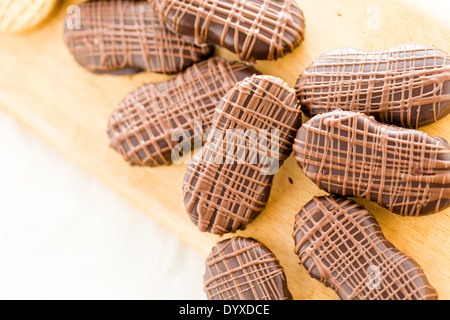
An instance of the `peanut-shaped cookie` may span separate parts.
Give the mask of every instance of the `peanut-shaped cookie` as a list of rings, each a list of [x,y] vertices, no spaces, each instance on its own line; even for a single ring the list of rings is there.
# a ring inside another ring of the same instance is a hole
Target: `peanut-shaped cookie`
[[[183,183],[185,210],[201,231],[206,231],[216,234],[221,234],[245,228],[265,207],[268,200],[274,175],[292,151],[292,145],[297,131],[301,124],[301,115],[294,91],[281,79],[271,76],[262,76],[256,75],[241,81],[223,97],[215,112],[210,134],[206,143],[194,156],[189,163]]]
[[[288,289],[285,275],[283,269],[275,255],[262,243],[252,238],[237,237],[221,241],[214,246],[205,263],[206,267],[206,271],[204,275],[204,289],[207,295],[208,300],[292,300],[292,297]]]
[[[301,262],[312,277],[334,289],[342,300],[436,300],[438,296],[436,291],[430,284],[421,267],[410,257],[400,251],[386,239],[374,216],[363,207],[352,200],[339,196],[323,196],[314,198],[304,206],[296,216],[293,236],[295,243],[295,252],[299,257]]]
[[[424,132],[380,123],[366,115],[349,111],[337,110],[315,116],[304,124],[298,132],[294,145],[295,158],[305,174],[321,188],[331,193],[346,196],[363,198],[377,203],[392,212],[406,216],[416,216],[434,213],[447,208],[450,204],[450,147],[444,139],[432,137]]]
[[[433,47],[416,44],[406,44],[377,52],[347,48],[331,51],[318,58],[302,73],[296,84],[296,92],[305,114],[311,117],[315,115],[337,109],[359,112],[374,116],[378,121],[405,127],[414,128],[430,124],[446,116],[450,111],[450,56],[446,53]]]
[[[221,46],[236,54],[240,59],[249,60],[275,60],[294,50],[304,40],[305,32],[305,19],[302,11],[293,0],[163,0],[159,0],[161,16],[167,27],[174,32],[199,45],[204,44]]]
[[[199,47],[181,37],[168,31],[160,21],[152,0],[150,3],[139,1],[117,0],[101,1],[90,1],[79,5],[77,9],[66,16],[64,35],[65,42],[78,63],[88,70],[96,73],[131,74],[142,71],[164,73],[174,73],[182,71],[187,67],[210,56],[214,49],[209,46]]]
[[[61,0],[2,0],[0,3],[0,32],[9,33],[18,33],[31,30],[41,25],[50,18],[62,2]]]
[[[127,95],[110,117],[107,129],[111,147],[121,154],[131,165],[149,166],[168,165],[172,164],[174,158],[183,156],[182,152],[193,147],[194,139],[198,140],[201,146],[204,133],[210,128],[215,108],[225,94],[238,82],[259,72],[243,63],[229,61],[216,57],[212,57],[207,60],[197,63],[190,67],[173,79],[163,82],[146,84]]]

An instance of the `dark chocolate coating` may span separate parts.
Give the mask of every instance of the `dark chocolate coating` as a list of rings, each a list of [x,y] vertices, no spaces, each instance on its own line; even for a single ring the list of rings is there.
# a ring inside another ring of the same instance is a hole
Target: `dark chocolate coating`
[[[169,74],[179,72],[190,66],[194,63],[202,60],[212,55],[214,47],[208,46],[198,47],[189,41],[168,31],[160,21],[153,3],[140,1],[116,0],[102,1],[89,1],[79,5],[80,11],[80,20],[81,28],[68,28],[67,20],[75,18],[71,15],[67,15],[64,32],[64,39],[69,49],[78,63],[88,70],[94,73],[105,73],[117,75],[133,74],[141,71],[165,73]]]
[[[278,260],[272,252],[265,246],[261,243],[251,238],[236,237],[231,239],[223,240],[215,245],[206,261],[206,271],[204,275],[204,289],[209,300],[292,300],[292,297],[288,289],[285,274]]]
[[[294,50],[304,39],[305,20],[302,11],[293,0],[196,0],[192,1],[184,0],[158,0],[160,4],[160,10],[162,18],[168,28],[174,32],[197,44],[217,45],[228,49],[242,59],[247,60],[255,59],[260,60],[275,60]]]
[[[430,284],[420,266],[410,257],[406,255],[399,250],[385,238],[379,225],[373,215],[355,201],[338,196],[315,197],[302,208],[296,217],[293,235],[295,243],[295,252],[299,257],[302,264],[313,277],[336,291],[342,300],[436,300],[438,296],[436,291]]]
[[[383,124],[364,114],[347,111],[337,110],[318,115],[306,122],[298,131],[293,148],[295,153],[295,158],[305,174],[321,188],[331,193],[354,197],[359,197],[376,202],[388,210],[401,215],[416,216],[434,213],[447,208],[450,204],[450,148],[443,140],[432,137],[421,131]]]
[[[374,116],[378,121],[405,127],[416,128],[430,124],[441,119],[450,113],[450,56],[446,53],[433,47],[416,44],[406,44],[377,52],[346,48],[327,52],[312,63],[297,80],[296,89],[298,98],[306,115],[310,117],[322,113],[337,109],[359,112]]]
[[[110,117],[107,129],[111,147],[121,154],[131,165],[149,166],[168,165],[172,164],[172,153],[176,153],[176,146],[182,151],[180,143],[188,143],[191,149],[194,145],[195,134],[202,134],[195,131],[197,123],[203,133],[210,128],[215,108],[223,96],[238,82],[259,72],[252,67],[240,62],[227,61],[217,57],[212,57],[207,60],[197,63],[190,67],[173,79],[163,82],[146,84],[127,95]],[[200,141],[203,137],[197,137]]]
[[[183,184],[185,209],[194,224],[203,232],[207,231],[216,234],[222,234],[246,228],[264,209],[268,200],[274,175],[285,160],[292,152],[292,144],[296,133],[301,124],[301,115],[294,91],[281,79],[271,76],[252,76],[241,81],[225,95],[216,109],[208,139],[200,151],[194,155],[187,168]],[[262,143],[263,135],[267,135],[266,144]]]

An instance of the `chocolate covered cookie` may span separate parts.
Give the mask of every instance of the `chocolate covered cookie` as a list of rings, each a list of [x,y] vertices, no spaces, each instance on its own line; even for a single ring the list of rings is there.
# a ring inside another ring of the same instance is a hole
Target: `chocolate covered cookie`
[[[383,124],[364,114],[347,111],[337,110],[312,117],[299,130],[293,147],[296,159],[303,172],[307,176],[321,188],[331,193],[346,196],[363,198],[376,202],[385,208],[395,213],[406,216],[416,216],[434,213],[447,208],[450,204],[450,147],[444,139],[432,137],[421,131]]]
[[[212,57],[207,60],[197,63],[190,67],[173,79],[163,82],[146,84],[127,95],[110,117],[107,130],[110,141],[110,146],[122,155],[126,161],[133,165],[148,166],[169,165],[173,163],[173,157],[180,157],[186,148],[183,144],[189,144],[190,149],[196,137],[202,145],[202,133],[210,128],[215,108],[225,94],[238,82],[259,72],[253,68],[240,62],[232,62],[216,57]]]
[[[191,1],[185,0],[158,0],[160,6],[161,18],[170,30],[199,45],[205,44],[221,46],[236,54],[240,59],[275,60],[294,50],[304,40],[305,30],[305,19],[302,11],[293,0],[195,0]]]
[[[219,242],[212,250],[206,261],[206,271],[204,275],[204,289],[209,300],[291,300],[292,297],[288,289],[285,274],[278,260],[272,252],[265,246],[261,243],[251,238],[237,237]]]
[[[296,133],[302,122],[301,115],[294,91],[281,79],[271,76],[252,76],[241,81],[223,97],[215,112],[210,134],[207,141],[200,151],[194,155],[188,166],[183,184],[185,208],[191,219],[198,227],[200,231],[206,231],[216,234],[221,234],[245,228],[265,207],[268,200],[274,175],[292,151],[292,145]]]
[[[182,71],[187,67],[208,57],[213,53],[213,48],[209,46],[198,47],[189,41],[168,31],[160,21],[153,2],[119,0],[103,1],[90,1],[79,5],[77,11],[66,16],[64,35],[64,39],[70,51],[74,56],[77,62],[87,69],[95,73],[130,74],[142,71],[165,73],[174,73]]]
[[[433,47],[416,44],[406,44],[381,51],[373,52],[350,48],[341,49],[328,52],[317,59],[305,70],[296,82],[296,91],[303,110],[310,117],[336,109],[360,112],[373,116],[379,121],[404,127],[415,128],[430,124],[446,116],[450,111],[450,56],[446,53]]]
[[[340,196],[315,197],[302,208],[296,217],[293,235],[295,243],[295,252],[299,257],[302,264],[313,277],[334,289],[342,300],[435,300],[438,296],[436,291],[430,284],[420,266],[410,257],[400,251],[385,238],[375,218],[362,206],[353,201]]]

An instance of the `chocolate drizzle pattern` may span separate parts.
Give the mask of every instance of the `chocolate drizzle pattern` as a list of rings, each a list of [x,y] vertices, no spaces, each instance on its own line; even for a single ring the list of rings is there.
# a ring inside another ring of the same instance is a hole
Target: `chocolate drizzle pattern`
[[[435,290],[428,281],[422,269],[412,258],[401,252],[385,238],[375,218],[362,206],[351,200],[338,196],[315,197],[302,208],[296,217],[293,235],[295,242],[295,252],[299,257],[302,264],[313,277],[336,291],[342,300],[436,300],[438,296]]]
[[[207,60],[197,63],[190,67],[173,79],[164,82],[147,84],[128,94],[111,116],[108,125],[108,134],[110,141],[110,146],[122,155],[126,161],[133,165],[147,166],[168,165],[172,164],[172,151],[182,141],[174,139],[177,135],[191,145],[194,141],[196,129],[204,132],[210,127],[215,109],[221,98],[238,82],[259,72],[253,68],[239,62],[232,62],[216,57],[212,57]],[[197,121],[200,128],[195,127]]]
[[[377,203],[395,213],[407,216],[415,216],[434,213],[447,208],[450,204],[450,147],[444,139],[432,137],[423,132],[379,123],[372,118],[363,114],[348,111],[336,110],[331,112],[315,116],[303,125],[298,132],[294,145],[295,158],[305,174],[321,188],[333,194],[364,198]]]
[[[206,271],[204,277],[204,289],[209,300],[292,300],[292,297],[288,290],[286,280],[283,269],[274,254],[266,247],[262,243],[250,238],[237,237],[224,240],[215,245],[206,261]]]
[[[68,28],[66,23],[64,34],[65,41],[70,51],[81,65],[91,71],[97,73],[130,74],[142,71],[165,73],[174,73],[182,71],[187,67],[210,56],[213,52],[213,48],[209,46],[199,47],[183,38],[168,31],[160,21],[157,13],[154,8],[154,3],[150,3],[138,1],[122,1],[91,1],[79,5],[81,28]],[[65,19],[74,19],[69,14]]]
[[[450,111],[450,58],[448,54],[433,47],[416,44],[406,44],[385,50],[376,52],[347,48],[331,51],[316,59],[304,72],[297,81],[296,90],[298,98],[306,115],[311,116],[337,109],[360,112],[372,115],[379,121],[404,127],[415,128],[433,123],[446,116]]]
[[[294,91],[281,79],[271,76],[253,76],[238,83],[222,100],[216,109],[208,140],[199,152],[194,155],[188,166],[183,184],[185,208],[191,219],[198,227],[200,231],[206,231],[216,234],[221,234],[243,229],[265,208],[270,192],[274,173],[273,164],[278,161],[278,168],[291,153],[295,134],[301,125],[301,115]],[[247,133],[253,131],[259,134],[267,134],[267,145],[261,144],[261,149],[255,146],[255,140],[247,140]],[[236,140],[237,152],[227,153],[229,145],[223,142],[228,140],[226,134],[242,131],[232,137]],[[215,159],[228,159],[221,162]]]
[[[174,32],[183,36],[199,45],[205,44],[216,45],[226,48],[237,55],[240,59],[249,60],[255,59],[262,60],[275,60],[294,50],[304,40],[305,30],[305,19],[302,11],[293,0],[173,0],[158,0],[160,4],[161,20],[165,22],[167,27]]]

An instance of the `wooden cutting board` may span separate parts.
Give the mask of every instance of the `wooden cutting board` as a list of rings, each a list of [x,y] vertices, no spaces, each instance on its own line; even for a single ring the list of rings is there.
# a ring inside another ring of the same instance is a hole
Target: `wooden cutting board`
[[[131,167],[114,151],[109,148],[106,128],[109,115],[126,94],[144,83],[166,80],[168,76],[147,73],[130,76],[93,75],[83,69],[73,60],[62,39],[63,18],[68,6],[77,1],[65,1],[57,15],[37,30],[19,35],[0,35],[0,107],[39,135],[58,150],[78,164],[187,243],[201,252],[205,257],[216,242],[233,234],[221,237],[199,232],[184,212],[181,187],[186,165],[152,168]],[[265,73],[279,76],[293,86],[297,77],[308,64],[325,51],[346,46],[375,50],[410,42],[429,44],[450,52],[448,10],[437,5],[445,5],[445,0],[426,1],[423,7],[411,0],[299,0],[307,21],[307,40],[295,52],[276,62],[259,62],[256,67]],[[236,234],[256,238],[264,243],[276,254],[285,270],[290,289],[295,299],[339,299],[334,292],[309,276],[294,253],[292,235],[295,213],[314,196],[325,194],[303,175],[291,156],[275,177],[273,190],[266,210],[245,230]],[[401,250],[415,259],[423,268],[430,282],[437,290],[441,299],[450,299],[450,209],[427,217],[401,217],[364,200],[357,200],[375,215],[388,239]],[[421,129],[432,135],[438,135],[450,140],[450,117]],[[217,50],[217,54],[232,59],[236,58],[224,50]]]

